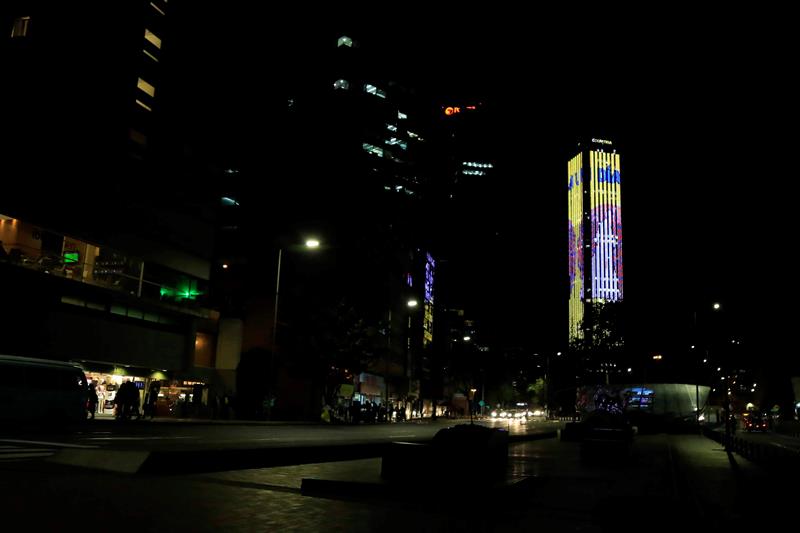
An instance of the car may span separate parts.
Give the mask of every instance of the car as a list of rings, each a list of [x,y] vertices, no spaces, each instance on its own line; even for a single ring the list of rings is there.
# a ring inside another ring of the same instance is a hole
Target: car
[[[0,382],[0,421],[15,421],[42,422],[48,424],[60,424],[70,422],[81,422],[87,418],[87,399],[88,395],[87,380],[82,368],[78,365],[57,360],[0,355],[0,375],[4,377]]]
[[[766,432],[769,428],[768,422],[766,418],[756,413],[745,413],[742,417],[744,429],[749,432],[758,431]]]

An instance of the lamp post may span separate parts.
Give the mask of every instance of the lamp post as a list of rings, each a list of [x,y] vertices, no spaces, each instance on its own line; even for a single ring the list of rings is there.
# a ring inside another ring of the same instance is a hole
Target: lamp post
[[[731,417],[730,381],[730,364],[727,359],[721,366],[723,372],[723,376],[725,391],[724,398],[725,428],[725,450],[729,452],[730,450],[730,442],[732,437],[731,426],[732,422]],[[718,303],[714,303],[712,307],[714,311],[720,311],[722,306]],[[713,350],[715,337],[719,337],[719,332],[717,331],[717,335],[712,334],[711,345]]]
[[[278,252],[277,269],[273,319],[272,332],[272,344],[270,356],[270,393],[274,395],[274,388],[276,381],[274,375],[274,363],[276,347],[279,302],[280,284],[282,260],[282,248],[278,248]],[[319,248],[320,244],[319,240],[315,239],[307,239],[304,246],[308,249],[315,249]]]
[[[406,359],[406,377],[408,381],[408,392],[406,396],[406,404],[408,401],[408,397],[411,390],[412,377],[413,373],[412,354],[412,340],[411,336],[412,330],[412,319],[411,315],[413,310],[417,308],[418,304],[417,300],[412,298],[407,301],[407,307],[408,311],[406,321],[406,337],[405,341]],[[413,403],[412,405],[412,416],[413,414]]]
[[[695,343],[691,347],[691,349],[696,351],[696,401],[696,415],[695,415],[697,427],[700,428],[700,421],[701,411],[699,389],[699,382],[702,368],[701,359],[703,352],[699,347],[699,340],[697,332],[697,308],[693,312],[693,324]],[[711,306],[714,311],[719,311],[721,308],[721,303],[715,302]],[[726,395],[726,414],[727,412],[727,393]],[[726,418],[726,427],[727,425],[727,416]],[[703,358],[702,362],[706,362]]]

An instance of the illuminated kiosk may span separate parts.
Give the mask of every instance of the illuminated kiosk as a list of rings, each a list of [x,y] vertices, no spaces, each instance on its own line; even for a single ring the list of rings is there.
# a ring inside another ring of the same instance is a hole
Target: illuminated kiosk
[[[579,153],[568,161],[568,210],[569,294],[569,341],[582,340],[589,332],[589,328],[583,329],[584,320],[591,317],[592,307],[611,302],[621,302],[623,297],[622,213],[621,204],[620,156],[613,147],[611,140],[594,139],[579,144]]]

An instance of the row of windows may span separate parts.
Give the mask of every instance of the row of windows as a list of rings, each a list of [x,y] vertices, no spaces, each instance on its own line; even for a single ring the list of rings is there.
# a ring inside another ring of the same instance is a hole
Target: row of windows
[[[137,88],[143,93],[137,98],[135,98],[135,103],[138,108],[147,112],[152,112],[153,99],[155,98],[156,87],[151,83],[139,76],[137,83]],[[147,58],[155,63],[159,63],[159,59],[158,55],[162,47],[162,40],[158,35],[147,28],[144,29],[144,41],[142,52]],[[143,148],[147,146],[147,136],[136,128],[129,129],[129,140]],[[158,17],[165,16],[165,10],[154,2],[150,2],[150,5]],[[163,0],[165,4],[168,0]]]
[[[62,303],[104,312],[109,312],[113,314],[160,324],[174,325],[176,323],[174,319],[159,314],[146,311],[137,308],[116,304],[112,304],[109,308],[104,304],[88,301],[78,298],[67,296],[62,296],[61,301]]]
[[[387,98],[387,93],[375,86],[367,83],[363,85],[364,91],[368,93],[384,99]],[[350,86],[350,81],[343,79],[338,79],[333,83],[334,89],[349,90]]]

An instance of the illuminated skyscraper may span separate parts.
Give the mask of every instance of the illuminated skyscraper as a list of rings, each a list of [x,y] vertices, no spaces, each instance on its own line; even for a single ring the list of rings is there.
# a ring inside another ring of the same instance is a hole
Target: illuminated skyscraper
[[[584,339],[589,327],[589,317],[599,306],[608,302],[618,302],[623,300],[623,274],[620,157],[609,140],[593,139],[587,143],[579,143],[579,153],[568,161],[568,207],[569,271],[569,341]]]

